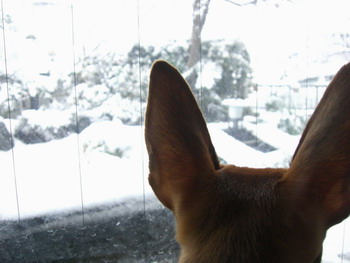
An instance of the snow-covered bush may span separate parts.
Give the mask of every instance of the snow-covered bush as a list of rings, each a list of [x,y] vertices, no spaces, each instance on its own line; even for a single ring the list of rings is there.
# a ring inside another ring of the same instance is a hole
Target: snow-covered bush
[[[278,123],[278,128],[287,133],[293,135],[300,135],[304,129],[307,121],[306,121],[305,117],[294,115],[289,114],[281,118],[279,124]]]
[[[277,112],[278,111],[282,111],[285,107],[285,103],[282,98],[274,97],[273,97],[268,101],[266,102],[265,107],[267,111]]]
[[[0,116],[4,118],[9,118],[10,115],[12,119],[20,115],[24,105],[23,102],[30,99],[29,95],[24,88],[23,83],[15,76],[7,76],[0,72],[0,82],[2,86],[0,90]],[[9,114],[9,107],[11,111]]]
[[[14,133],[15,137],[26,143],[37,143],[65,137],[74,132],[80,132],[92,122],[100,120],[113,120],[117,118],[125,124],[140,124],[143,116],[147,93],[149,70],[153,62],[157,59],[166,59],[175,65],[182,73],[187,71],[188,52],[186,52],[188,43],[182,44],[174,42],[165,46],[159,47],[134,45],[126,55],[120,55],[109,53],[102,55],[87,56],[78,60],[75,71],[65,75],[46,73],[40,73],[34,81],[21,72],[7,79],[2,78],[2,82],[7,81],[9,85],[9,95],[6,89],[0,89],[0,116],[19,119]],[[192,87],[200,102],[202,109],[208,121],[227,121],[227,109],[221,105],[221,100],[239,93],[243,97],[246,91],[234,91],[238,89],[248,90],[250,83],[250,78],[249,56],[243,44],[238,42],[230,43],[223,41],[208,41],[203,44],[203,72],[208,73],[198,88],[199,82]],[[59,124],[53,120],[62,120],[62,116],[65,116],[65,121]],[[210,69],[214,69],[214,76]],[[10,105],[11,115],[8,111]],[[23,76],[23,80],[17,76]]]
[[[28,110],[23,112],[22,116],[20,117],[17,125],[15,128],[14,136],[18,139],[27,144],[40,143],[47,142],[52,140],[59,139],[66,137],[72,133],[80,132],[90,125],[91,121],[87,116],[80,116],[77,123],[75,113],[76,112],[67,110],[67,111],[50,110],[42,111]]]
[[[214,80],[213,90],[219,95],[221,99],[234,98],[246,99],[251,88],[252,72],[250,65],[250,56],[244,44],[239,41],[235,41],[232,43],[221,41],[219,42],[208,43],[209,50],[208,51],[208,60],[214,62],[220,74],[220,76]]]
[[[71,91],[67,100],[62,102],[66,105],[72,105],[77,101],[79,110],[93,110],[97,108],[104,108],[111,109],[109,105],[113,101],[115,115],[125,123],[132,124],[140,123],[140,104],[146,102],[149,70],[153,62],[158,59],[166,59],[177,67],[186,77],[188,54],[186,47],[175,42],[162,47],[144,46],[134,45],[125,57],[110,53],[100,56],[85,57],[77,65],[76,72],[71,74],[66,80],[61,80],[63,90]],[[227,111],[221,104],[222,99],[233,97],[243,97],[247,96],[251,83],[251,72],[249,55],[243,43],[239,42],[228,43],[224,41],[207,41],[203,43],[202,71],[209,73],[202,78],[202,82],[196,81],[192,86],[194,92],[201,101],[201,105],[208,121],[227,120]],[[192,70],[195,74],[197,69],[196,65]],[[206,68],[214,69],[214,73]],[[76,84],[76,93],[73,91]]]
[[[105,153],[122,158],[128,158],[128,152],[132,144],[130,142],[130,138],[128,138],[128,129],[120,120],[116,119],[113,121],[105,121],[97,122],[93,123],[90,127],[81,133],[80,139],[82,146],[83,153],[87,153],[96,151]]]
[[[12,149],[11,135],[8,130],[5,124],[4,123],[2,118],[0,116],[0,151],[7,151],[11,149]]]

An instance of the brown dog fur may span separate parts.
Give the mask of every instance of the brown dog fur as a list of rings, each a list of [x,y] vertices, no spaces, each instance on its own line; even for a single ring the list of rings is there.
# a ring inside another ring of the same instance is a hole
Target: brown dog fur
[[[333,79],[305,129],[292,161],[289,169],[254,169],[220,164],[208,132],[205,121],[189,87],[178,71],[165,61],[157,61],[152,67],[146,116],[145,138],[149,156],[149,182],[160,201],[175,214],[177,228],[176,237],[181,247],[180,262],[208,262],[213,263],[236,262],[279,262],[304,263],[321,262],[322,244],[328,228],[346,218],[350,212],[350,64],[343,67]]]

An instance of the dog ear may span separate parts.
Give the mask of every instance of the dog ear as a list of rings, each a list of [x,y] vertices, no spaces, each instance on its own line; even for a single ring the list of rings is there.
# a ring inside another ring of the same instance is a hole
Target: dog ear
[[[210,138],[205,121],[193,95],[187,83],[176,69],[165,61],[156,61],[153,66],[151,72],[148,99],[148,103],[146,113],[145,136],[147,148],[149,155],[149,166],[150,170],[149,181],[154,191],[161,202],[170,209],[174,210],[178,202],[184,201],[196,188],[202,179],[208,176],[212,176],[215,170],[219,168],[219,162]]]
[[[286,181],[292,183],[295,187],[298,198],[302,198],[304,204],[320,207],[328,228],[349,216],[350,210],[350,63],[340,69],[327,88],[323,97],[309,121],[305,129],[295,153],[289,170],[286,176]]]

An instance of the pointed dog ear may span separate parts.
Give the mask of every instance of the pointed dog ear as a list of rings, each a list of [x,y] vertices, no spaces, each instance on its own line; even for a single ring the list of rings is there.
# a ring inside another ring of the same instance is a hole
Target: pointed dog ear
[[[149,166],[150,170],[149,181],[154,191],[161,202],[173,211],[180,200],[188,198],[201,180],[207,176],[212,176],[215,170],[219,168],[219,162],[210,138],[205,121],[190,89],[186,82],[177,70],[165,61],[157,61],[153,66],[151,71],[145,129],[145,136],[147,148],[149,155]]]
[[[328,227],[338,223],[349,216],[350,210],[350,63],[340,69],[327,88],[323,97],[309,121],[302,136],[292,161],[291,166],[285,178],[287,182],[292,182],[299,197],[306,201],[306,203],[313,205],[320,206]]]

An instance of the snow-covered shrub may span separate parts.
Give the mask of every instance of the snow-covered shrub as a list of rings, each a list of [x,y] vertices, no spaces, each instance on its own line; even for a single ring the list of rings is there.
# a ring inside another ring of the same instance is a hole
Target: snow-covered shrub
[[[280,119],[280,121],[278,125],[278,128],[287,133],[293,135],[300,135],[304,129],[306,124],[306,122],[305,118],[301,116],[292,115],[288,115]]]
[[[128,157],[127,153],[130,148],[130,138],[128,138],[127,127],[123,125],[120,120],[115,119],[114,121],[103,121],[94,123],[81,134],[80,140],[82,144],[82,149],[84,153],[95,152],[101,152],[105,153],[122,158]]]
[[[203,88],[199,94],[197,94],[197,97],[200,98],[199,104],[202,109],[202,110],[207,122],[211,122],[226,121],[229,119],[228,111],[228,107],[221,104],[221,100],[219,96],[211,89]]]
[[[285,101],[284,103],[283,99],[277,97],[273,97],[268,101],[266,102],[265,107],[267,111],[277,112],[278,111],[282,111],[285,107]]]
[[[182,45],[175,42],[161,47],[143,46],[134,45],[126,56],[122,56],[110,53],[102,56],[89,56],[82,59],[76,67],[76,72],[71,74],[69,78],[60,81],[63,90],[71,90],[67,100],[62,102],[71,106],[77,103],[79,110],[86,110],[107,109],[108,113],[102,115],[106,116],[112,113],[126,124],[138,124],[141,118],[140,104],[146,103],[149,72],[152,63],[158,59],[166,59],[176,66],[186,76],[186,72],[190,70],[187,66],[188,55],[187,44]],[[224,41],[207,41],[203,44],[202,71],[208,73],[198,81],[197,65],[191,69],[196,76],[192,87],[194,92],[201,101],[202,108],[209,121],[227,120],[227,109],[221,106],[222,99],[233,97],[245,97],[251,85],[251,72],[249,55],[243,43],[239,42],[228,43]],[[76,84],[76,93],[73,91]],[[213,75],[213,69],[217,74]],[[110,110],[112,104],[114,109]]]
[[[1,117],[0,118],[0,151],[7,151],[11,149],[12,149],[11,135],[8,130]]]
[[[80,132],[90,125],[91,121],[87,116],[82,116],[78,117],[78,123],[76,120],[76,116],[74,111],[64,111],[52,110],[40,111],[32,110],[28,110],[23,112],[22,116],[20,117],[18,125],[15,128],[14,136],[18,139],[27,144],[47,142],[52,140],[59,139],[66,137],[72,133]]]
[[[244,44],[239,41],[235,41],[232,43],[223,42],[209,42],[208,45],[209,48],[208,53],[208,59],[214,62],[220,73],[220,77],[215,79],[213,87],[214,91],[219,95],[221,99],[236,98],[245,99],[248,95],[251,87],[252,71],[250,67],[250,56]]]
[[[146,103],[149,72],[152,63],[157,59],[166,59],[176,66],[182,73],[189,70],[187,63],[188,59],[188,43],[181,43],[174,42],[167,45],[158,47],[134,45],[126,55],[110,53],[77,58],[75,71],[68,74],[57,74],[49,70],[29,75],[19,71],[17,75],[6,78],[0,78],[0,82],[9,82],[9,95],[6,89],[0,89],[0,117],[9,118],[9,104],[11,118],[19,117],[20,123],[16,131],[16,137],[20,138],[28,143],[45,141],[66,136],[73,129],[74,121],[70,121],[61,126],[44,127],[41,123],[35,125],[31,119],[21,115],[23,111],[34,109],[40,111],[78,111],[78,117],[85,116],[89,119],[98,120],[112,120],[117,117],[125,124],[139,124],[143,116],[144,103]],[[249,55],[243,44],[238,42],[228,43],[224,41],[206,41],[203,45],[202,69],[203,71],[202,82],[197,81],[192,88],[199,99],[204,113],[209,121],[223,121],[227,119],[227,109],[221,105],[222,99],[239,93],[242,97],[249,87],[251,70],[249,64]],[[239,88],[245,91],[234,91]],[[49,120],[54,118],[48,115]],[[31,132],[31,138],[28,137]]]
[[[21,114],[23,107],[23,101],[29,99],[29,94],[27,94],[25,90],[21,81],[15,76],[7,76],[7,80],[5,75],[0,72],[0,82],[2,86],[0,90],[0,116],[4,118],[10,118],[8,117],[14,118]],[[9,109],[12,111],[9,113]]]

